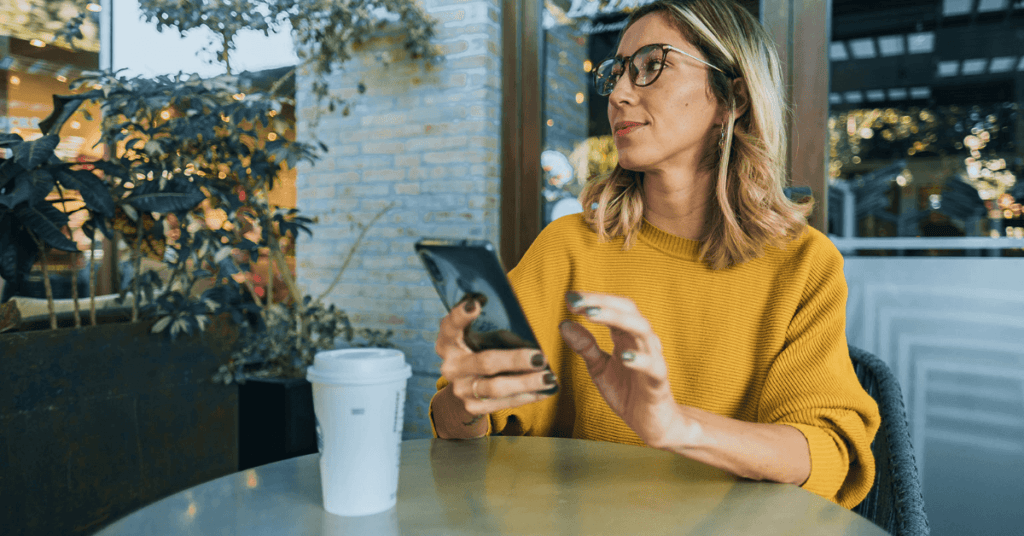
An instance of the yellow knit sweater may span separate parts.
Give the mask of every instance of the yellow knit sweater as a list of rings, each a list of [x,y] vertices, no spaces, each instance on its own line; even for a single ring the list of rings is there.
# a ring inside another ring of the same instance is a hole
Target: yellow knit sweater
[[[489,433],[566,437],[644,445],[634,432],[608,407],[589,377],[585,364],[564,345],[557,329],[560,321],[571,318],[592,330],[603,350],[612,351],[608,329],[568,313],[563,296],[569,289],[631,297],[660,337],[676,402],[744,421],[793,425],[805,435],[810,446],[811,473],[803,488],[852,509],[868,492],[874,479],[874,460],[869,447],[881,421],[875,402],[861,387],[851,366],[845,335],[846,286],[841,255],[823,234],[809,227],[783,250],[769,247],[759,259],[716,272],[697,259],[700,243],[663,232],[645,221],[635,246],[623,252],[621,238],[601,243],[579,214],[561,218],[547,226],[509,277],[531,325],[561,385],[560,393],[540,402],[491,414]],[[439,390],[449,383],[442,377],[437,384]]]

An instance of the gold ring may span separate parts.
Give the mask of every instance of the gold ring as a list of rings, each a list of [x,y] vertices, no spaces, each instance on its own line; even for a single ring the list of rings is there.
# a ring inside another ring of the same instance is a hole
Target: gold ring
[[[486,397],[481,397],[477,392],[477,383],[479,382],[481,378],[477,377],[472,384],[472,393],[477,400],[488,400],[488,398]]]

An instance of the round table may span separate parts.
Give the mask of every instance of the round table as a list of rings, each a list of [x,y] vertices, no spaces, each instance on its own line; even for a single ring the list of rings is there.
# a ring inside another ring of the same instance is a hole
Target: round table
[[[583,440],[531,437],[491,437],[462,441],[430,439],[403,441],[397,506],[381,514],[347,519],[323,511],[317,453],[238,472],[194,487],[147,506],[100,531],[99,535],[351,535],[628,535],[712,535],[885,535],[884,531],[858,515],[792,485],[747,481],[678,455],[649,448]]]

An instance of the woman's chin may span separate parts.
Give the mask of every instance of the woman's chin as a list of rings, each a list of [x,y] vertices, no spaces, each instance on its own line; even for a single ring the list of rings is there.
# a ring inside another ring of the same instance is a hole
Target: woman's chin
[[[648,160],[641,155],[636,154],[636,151],[631,151],[624,148],[621,149],[617,147],[617,161],[619,166],[626,170],[636,172],[642,172],[645,170]]]
[[[620,157],[618,161],[618,165],[625,170],[635,172],[642,172],[644,167],[641,163],[633,161],[629,159],[624,159]]]

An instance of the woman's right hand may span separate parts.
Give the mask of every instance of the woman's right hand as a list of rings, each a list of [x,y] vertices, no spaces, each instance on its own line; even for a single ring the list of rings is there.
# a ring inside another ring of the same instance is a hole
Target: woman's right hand
[[[447,387],[462,407],[448,409],[460,409],[469,416],[463,425],[472,426],[484,416],[495,411],[516,407],[541,400],[551,396],[537,393],[558,384],[554,375],[545,369],[546,359],[537,349],[513,349],[472,351],[465,342],[464,333],[469,326],[480,314],[481,306],[474,298],[468,298],[452,309],[441,321],[435,349],[443,361],[440,372],[451,384]]]

